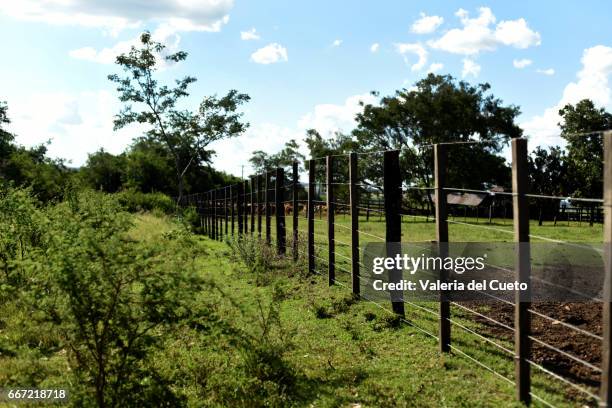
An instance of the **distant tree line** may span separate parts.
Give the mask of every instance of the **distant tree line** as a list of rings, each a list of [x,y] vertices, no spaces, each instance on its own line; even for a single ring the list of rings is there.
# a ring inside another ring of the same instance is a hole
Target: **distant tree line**
[[[356,116],[357,127],[350,133],[338,133],[326,138],[313,129],[307,131],[305,143],[311,157],[346,154],[351,152],[366,153],[399,148],[404,186],[433,187],[433,143],[459,143],[448,148],[448,185],[459,188],[474,189],[487,189],[496,186],[511,189],[511,167],[501,154],[512,138],[524,136],[516,121],[520,111],[515,105],[507,105],[490,93],[490,84],[471,85],[463,81],[457,81],[452,76],[430,74],[410,89],[399,90],[393,95],[382,97],[377,104],[362,104],[364,110]],[[600,131],[612,129],[612,115],[603,108],[597,108],[592,101],[585,99],[573,105],[569,104],[560,109],[560,136],[567,142],[563,150],[560,146],[536,147],[529,156],[531,191],[538,194],[568,197],[582,197],[601,198],[603,193],[603,139]],[[279,154],[270,155],[257,150],[250,160],[257,172],[280,165],[287,165],[290,161],[302,158],[296,140],[290,140]],[[378,154],[359,155],[360,177],[375,190],[382,187],[382,156]],[[540,201],[533,204],[549,213],[560,205],[557,200]],[[347,176],[346,160],[338,160],[336,174]],[[323,181],[324,173],[320,172],[318,181]]]

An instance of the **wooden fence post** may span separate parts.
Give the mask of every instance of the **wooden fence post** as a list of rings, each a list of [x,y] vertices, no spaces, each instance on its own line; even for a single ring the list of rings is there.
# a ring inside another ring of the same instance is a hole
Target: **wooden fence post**
[[[207,220],[208,237],[212,239],[214,239],[214,237],[212,225],[212,210],[213,212],[212,203],[212,190],[206,194],[208,211]]]
[[[231,222],[231,233],[232,237],[234,236],[235,228],[235,198],[234,200],[235,194],[235,190],[234,186],[231,185],[229,186],[230,192],[229,191],[230,197],[230,202]]]
[[[254,235],[255,227],[255,199],[256,183],[255,176],[252,176],[250,182],[250,203],[251,227],[250,229],[251,235]]]
[[[243,224],[242,228],[245,235],[249,233],[249,202],[247,199],[247,191],[249,188],[249,181],[244,180],[242,184],[242,220]]]
[[[359,255],[359,220],[358,197],[357,189],[358,173],[357,153],[350,153],[349,158],[349,192],[350,200],[351,222],[351,258],[352,290],[353,294],[358,296],[360,293],[360,286]]]
[[[265,240],[266,244],[271,245],[271,208],[270,199],[271,193],[270,195],[271,186],[270,173],[266,170],[265,177],[265,190],[264,194],[265,200]]]
[[[280,167],[276,169],[275,194],[275,205],[276,209],[275,213],[276,219],[276,227],[277,249],[278,255],[284,255],[286,252],[286,227],[285,222],[284,199],[284,169]]]
[[[314,208],[313,204],[315,191],[316,173],[316,161],[312,159],[309,162],[309,176],[307,217],[308,245],[308,270],[312,275],[315,271],[315,258],[314,251],[315,253],[314,238]]]
[[[605,407],[612,406],[612,354],[610,350],[612,343],[612,131],[607,131],[603,133],[604,151],[604,190],[603,194],[604,202],[604,235],[603,239],[604,247],[604,269],[603,308],[603,319],[602,326],[603,330],[602,355],[602,367],[600,394],[600,406]]]
[[[238,232],[241,237],[244,232],[244,221],[243,214],[244,216],[243,199],[243,193],[244,195],[243,187],[243,183],[240,181],[237,185],[237,210]]]
[[[257,186],[258,184],[257,191],[257,224],[258,238],[261,239],[262,233],[262,205],[261,207],[262,199],[263,178],[261,174],[260,173],[257,177]]]
[[[530,263],[529,230],[528,199],[525,195],[528,191],[527,139],[515,138],[512,142],[512,176],[513,198],[513,222],[514,228],[516,280],[530,285]],[[517,398],[525,404],[529,404],[531,400],[530,390],[531,386],[529,358],[530,360],[530,315],[529,310],[530,304],[526,298],[527,294],[516,291],[514,324],[515,332],[515,378],[517,390]]]
[[[228,187],[226,186],[224,189],[224,222],[224,230],[225,236],[227,239],[228,235],[228,190],[227,192]]]
[[[446,145],[442,144],[434,144],[434,151],[435,203],[436,237],[438,248],[438,256],[443,259],[447,257],[449,249],[448,244],[447,201],[447,195],[444,190],[446,182],[446,172],[447,154]],[[451,333],[450,310],[450,304],[443,292],[440,293],[439,326],[439,348],[441,352],[450,352]],[[448,279],[447,272],[443,267],[439,272],[439,279],[443,282]]]
[[[217,220],[218,222],[217,215],[217,191],[215,188],[212,192],[212,200],[213,206],[212,210],[213,222],[213,239],[216,240],[218,239],[218,227]]]
[[[332,156],[326,156],[326,181],[327,215],[328,249],[328,282],[331,287],[335,282],[335,241],[334,218],[334,200],[335,202],[334,194],[333,173],[334,161]]]
[[[202,193],[196,201],[200,215],[200,225],[204,230],[204,235],[208,234],[208,223],[207,214],[208,208],[206,205],[206,193]]]
[[[392,258],[401,253],[401,203],[402,199],[401,176],[399,161],[399,150],[384,151],[383,158],[383,185],[386,235],[385,241],[387,257]],[[403,296],[403,290],[397,291],[390,291],[393,312],[394,311],[397,315],[405,316]],[[401,283],[403,274],[401,269],[393,269],[389,271],[389,282]]]
[[[292,214],[293,218],[292,228],[293,234],[293,240],[292,244],[293,254],[293,260],[296,261],[298,260],[298,221],[299,217],[298,188],[298,162],[293,162],[292,171],[292,198],[293,210]]]

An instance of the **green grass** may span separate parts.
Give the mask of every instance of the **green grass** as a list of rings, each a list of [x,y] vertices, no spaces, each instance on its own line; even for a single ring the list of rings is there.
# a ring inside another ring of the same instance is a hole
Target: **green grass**
[[[214,305],[216,329],[187,326],[179,328],[150,359],[161,374],[171,382],[176,393],[185,397],[189,406],[219,406],[406,407],[460,407],[521,406],[514,399],[514,386],[455,351],[449,354],[439,354],[437,341],[426,333],[437,333],[438,317],[420,309],[426,307],[437,313],[437,303],[406,304],[406,322],[399,321],[389,310],[389,305],[353,299],[349,289],[350,275],[338,271],[338,285],[328,288],[326,276],[306,276],[303,266],[297,272],[287,260],[275,260],[272,268],[254,273],[235,257],[227,244],[202,237],[197,240],[197,263],[203,277],[213,282],[217,289],[201,293],[198,302]],[[53,348],[60,341],[54,337],[52,328],[29,327],[26,311],[4,309],[0,310],[7,317],[0,329],[0,352],[2,344],[21,344],[14,353],[0,355],[0,382],[14,382],[16,376],[24,381],[51,386],[65,384],[64,375],[68,369],[65,350]],[[513,379],[513,359],[492,345],[453,325],[452,344],[502,375]],[[134,216],[134,226],[130,232],[131,239],[156,240],[164,233],[180,227],[170,218],[144,214]],[[578,402],[566,398],[564,385],[536,372],[533,377],[533,392],[556,406],[575,406]],[[262,343],[262,354],[252,354],[240,345],[247,339],[259,339],[266,320],[266,309],[277,303],[281,323],[270,331],[270,338]],[[434,224],[405,219],[403,233],[417,240],[432,240]],[[479,325],[458,309],[453,307],[453,319],[471,330],[479,331]],[[316,221],[318,256],[325,258],[325,223]],[[382,236],[384,222],[373,221],[368,223],[362,222],[362,231]],[[337,239],[350,243],[350,231],[337,228]],[[583,228],[575,237],[587,241],[595,234]],[[263,360],[264,371],[257,365],[248,365],[254,356]],[[350,270],[347,260],[338,259],[338,266]],[[317,260],[317,268],[325,274],[325,262]],[[347,247],[337,246],[338,253],[349,255]],[[265,353],[275,347],[280,358]],[[348,226],[348,219],[339,216],[338,223]],[[285,382],[286,374],[293,379],[289,385]],[[512,344],[502,342],[504,347],[512,349]],[[307,225],[300,219],[300,230]],[[470,236],[479,241],[484,236]],[[495,227],[512,229],[502,224]]]
[[[286,279],[291,295],[283,304],[283,315],[288,325],[295,330],[296,351],[292,355],[292,363],[319,381],[313,406],[348,406],[352,403],[364,406],[515,406],[513,385],[454,350],[450,355],[441,355],[437,350],[437,340],[425,333],[436,334],[438,329],[438,303],[406,304],[407,322],[394,329],[389,304],[377,304],[362,300],[339,312],[334,312],[335,305],[350,297],[350,248],[337,243],[336,249],[337,277],[338,285],[328,288],[326,276],[316,276],[307,283],[294,279]],[[452,306],[453,321],[452,345],[507,378],[514,379],[513,356],[458,326],[482,333],[482,327],[466,312]],[[491,224],[468,219],[474,225],[450,224],[450,238],[456,241],[512,241],[512,223],[496,220]],[[601,242],[601,225],[539,226],[532,221],[532,234],[551,239],[563,239],[573,242]],[[589,402],[572,400],[566,393],[566,385],[532,368],[533,393],[556,406],[573,406]],[[429,241],[435,239],[435,223],[405,216],[402,228],[403,241]],[[315,220],[316,270],[325,275],[327,268],[327,228],[324,216]],[[361,243],[377,240],[371,236],[384,236],[384,220],[371,219],[368,223],[363,216],[360,221]],[[232,292],[252,298],[253,288],[248,278],[228,279]],[[350,244],[350,230],[336,226],[336,239]],[[345,215],[335,218],[338,225],[348,227],[350,221]],[[305,238],[306,220],[300,217],[301,240]],[[269,288],[257,288],[259,295],[270,297]],[[505,348],[513,350],[512,342],[495,340]],[[291,217],[286,217],[288,234],[291,229]],[[273,220],[271,230],[274,241],[275,229]],[[218,269],[228,270],[219,264]],[[217,250],[226,251],[221,245]],[[534,406],[542,405],[536,400]]]

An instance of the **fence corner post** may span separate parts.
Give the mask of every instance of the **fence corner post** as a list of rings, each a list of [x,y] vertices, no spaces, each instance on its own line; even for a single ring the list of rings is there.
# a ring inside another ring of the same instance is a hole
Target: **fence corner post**
[[[527,140],[523,138],[514,138],[512,142],[512,180],[513,202],[513,218],[515,249],[515,255],[516,281],[530,285],[530,267],[529,228],[528,199],[528,184]],[[531,401],[530,354],[531,350],[530,337],[530,329],[529,294],[517,291],[515,297],[515,314],[514,318],[515,334],[514,342],[515,348],[515,375],[517,399],[528,405]]]

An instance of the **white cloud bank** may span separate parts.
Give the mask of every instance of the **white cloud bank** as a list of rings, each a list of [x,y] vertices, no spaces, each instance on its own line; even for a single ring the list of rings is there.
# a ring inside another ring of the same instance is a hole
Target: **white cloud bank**
[[[0,0],[0,13],[19,20],[44,22],[48,24],[63,25],[75,25],[102,28],[115,37],[122,29],[139,27],[146,22],[154,22],[170,26],[177,31],[219,31],[223,24],[227,23],[230,11],[234,4],[233,0],[149,0],[144,3],[140,0],[103,1],[95,0],[48,0],[44,1],[36,0]]]
[[[460,20],[463,27],[449,30],[439,38],[428,43],[432,48],[461,55],[472,56],[484,51],[492,51],[502,45],[523,49],[541,44],[541,37],[539,33],[529,28],[526,21],[522,18],[515,20],[502,21],[492,28],[496,18],[489,7],[481,7],[477,18],[469,18],[469,12],[460,8],[455,14]]]
[[[264,65],[281,62],[288,62],[288,54],[286,48],[277,43],[272,43],[268,45],[255,51],[251,56],[251,61],[260,64],[264,64]]]
[[[428,16],[424,13],[420,13],[421,17],[412,24],[411,29],[412,33],[422,34],[426,34],[433,33],[444,21],[443,17],[437,16]]]
[[[120,108],[120,104],[115,95],[108,91],[88,91],[74,94],[66,93],[39,93],[16,99],[9,99],[9,116],[12,122],[7,129],[16,135],[18,143],[29,146],[40,144],[50,140],[49,156],[70,160],[72,166],[80,166],[86,162],[87,154],[102,148],[116,155],[126,148],[134,137],[142,134],[143,128],[136,125],[114,132],[113,127],[113,118]]]
[[[337,39],[333,41],[332,46],[333,47],[338,47],[342,44],[343,40],[339,39]]]
[[[532,137],[533,146],[540,145],[546,145],[562,144],[562,140],[556,136],[561,132],[557,125],[562,120],[558,114],[559,109],[568,104],[574,104],[585,98],[591,99],[598,106],[604,107],[608,110],[612,109],[612,94],[609,81],[612,74],[612,47],[598,45],[584,50],[581,60],[582,68],[577,74],[577,80],[566,85],[561,98],[555,106],[546,109],[541,115],[537,115],[521,123],[526,135]]]
[[[380,45],[379,43],[374,43],[370,46],[370,50],[373,54],[374,53],[378,52]]]
[[[69,51],[69,56],[75,59],[83,60],[103,64],[111,64],[115,63],[117,55],[129,52],[132,46],[138,46],[140,43],[140,35],[128,40],[117,42],[114,46],[103,48],[99,50],[89,46]],[[166,25],[162,25],[152,32],[152,39],[166,45],[165,54],[176,52],[179,48],[180,36],[174,32],[172,28]],[[157,62],[161,68],[165,68],[173,63],[162,59]]]

